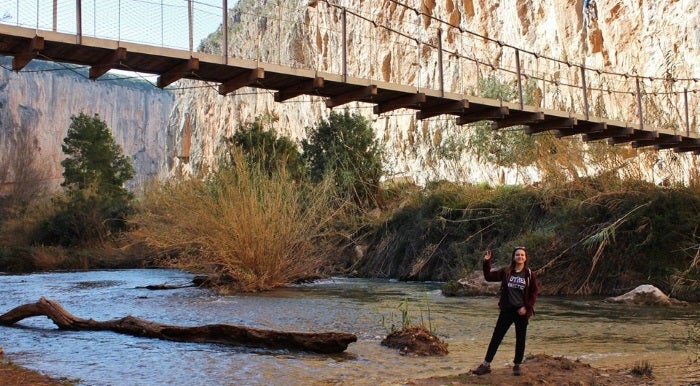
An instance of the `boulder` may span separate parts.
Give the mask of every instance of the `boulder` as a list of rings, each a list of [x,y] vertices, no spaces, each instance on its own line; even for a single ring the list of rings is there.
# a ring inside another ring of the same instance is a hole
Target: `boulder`
[[[620,296],[607,298],[606,301],[618,303],[634,304],[639,305],[671,306],[674,305],[687,305],[687,303],[670,297],[665,294],[655,286],[646,284],[648,285],[641,285],[630,291]]]
[[[501,282],[489,282],[484,279],[483,273],[480,270],[472,272],[469,276],[458,280],[448,288],[443,288],[443,294],[446,296],[466,296],[489,295],[495,295],[499,293]]]

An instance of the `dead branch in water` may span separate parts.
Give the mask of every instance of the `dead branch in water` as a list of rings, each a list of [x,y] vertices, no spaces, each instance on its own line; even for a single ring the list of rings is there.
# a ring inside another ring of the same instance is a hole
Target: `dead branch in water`
[[[100,321],[78,318],[67,311],[57,302],[42,297],[38,302],[19,306],[0,316],[0,325],[11,326],[24,319],[35,316],[45,316],[52,320],[60,329],[68,330],[111,331],[134,336],[184,342],[211,343],[280,349],[300,350],[321,353],[336,353],[344,351],[350,343],[358,341],[356,335],[342,332],[290,332],[224,324],[218,324],[189,327],[166,325],[130,316],[108,321]]]

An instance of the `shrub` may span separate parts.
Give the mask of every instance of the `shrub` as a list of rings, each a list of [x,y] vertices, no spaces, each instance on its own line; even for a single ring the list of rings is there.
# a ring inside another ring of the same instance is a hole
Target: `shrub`
[[[653,375],[653,366],[647,361],[639,361],[633,366],[630,372],[633,376],[640,377],[649,377]]]
[[[383,174],[382,165],[382,152],[369,122],[359,114],[351,114],[346,109],[343,113],[331,112],[329,118],[315,126],[307,128],[307,139],[302,141],[303,156],[309,166],[309,172],[312,181],[317,182],[323,180],[327,175],[331,176],[338,189],[339,193],[353,200],[362,206],[378,206],[379,182]]]
[[[127,229],[126,219],[132,212],[131,202],[132,196],[124,187],[124,183],[132,177],[134,172],[130,160],[121,154],[121,148],[116,144],[108,127],[96,114],[92,118],[82,113],[73,117],[62,147],[66,157],[61,163],[65,167],[63,185],[66,189],[66,195],[54,198],[55,213],[42,222],[32,237],[34,244],[70,246],[84,245],[95,241],[102,245],[115,233],[121,232]]]
[[[239,162],[219,170],[203,180],[191,180],[161,184],[148,191],[143,201],[142,211],[136,218],[140,234],[148,244],[165,252],[161,262],[197,273],[214,274],[231,279],[229,284],[219,290],[256,291],[265,290],[296,281],[318,276],[326,266],[331,248],[325,245],[324,233],[329,232],[329,223],[335,213],[331,206],[332,194],[327,183],[312,185],[293,183],[283,167],[271,174],[262,170],[260,166]]]
[[[60,163],[64,168],[62,187],[75,187],[79,190],[88,188],[95,189],[98,194],[110,197],[125,197],[129,195],[123,184],[134,176],[134,171],[130,159],[121,154],[121,148],[116,143],[106,123],[96,113],[93,117],[80,113],[79,115],[70,117],[72,121],[62,146],[62,150],[67,157]]]
[[[111,197],[100,194],[96,189],[88,189],[70,190],[67,195],[57,196],[53,200],[56,211],[39,224],[38,228],[33,233],[31,243],[35,245],[58,245],[66,247],[85,245],[95,242],[102,246],[116,233],[120,233],[128,229],[127,219],[133,212],[133,208],[126,197]]]
[[[32,137],[31,131],[19,128],[17,132],[8,136],[7,142],[0,142],[0,188],[0,221],[18,216],[33,202],[46,194],[49,177],[49,168],[39,162],[36,156],[39,150],[36,138]]]
[[[295,180],[303,180],[306,174],[304,162],[296,145],[288,137],[277,137],[273,129],[265,127],[265,122],[270,122],[263,117],[257,117],[255,121],[245,126],[241,126],[234,135],[225,139],[228,146],[228,161],[236,162],[232,157],[238,147],[243,151],[243,157],[250,165],[259,165],[269,173],[273,173],[280,167],[286,168],[286,172]]]

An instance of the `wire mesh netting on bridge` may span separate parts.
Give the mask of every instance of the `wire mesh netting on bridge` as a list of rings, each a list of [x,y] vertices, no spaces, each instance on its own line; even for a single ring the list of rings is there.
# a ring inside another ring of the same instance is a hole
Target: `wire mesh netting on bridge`
[[[435,90],[472,97],[490,98],[546,110],[561,111],[586,117],[618,121],[643,129],[693,137],[700,137],[700,80],[679,74],[633,74],[624,69],[604,70],[534,52],[476,34],[436,16],[422,13],[420,0],[374,2],[361,10],[340,6],[339,1],[323,0],[266,1],[200,0],[6,0],[0,3],[0,23],[49,31],[186,50],[194,56],[199,52],[286,66],[414,87],[418,90]]]

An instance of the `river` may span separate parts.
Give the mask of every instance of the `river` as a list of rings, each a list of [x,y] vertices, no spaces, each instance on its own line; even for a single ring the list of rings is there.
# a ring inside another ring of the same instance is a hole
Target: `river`
[[[0,327],[0,341],[6,360],[51,376],[80,380],[79,385],[109,386],[200,385],[397,385],[407,380],[440,375],[455,375],[476,367],[482,359],[497,316],[497,299],[493,297],[442,297],[439,283],[410,283],[382,280],[336,278],[254,294],[220,296],[208,290],[190,287],[171,290],[151,291],[140,287],[157,284],[188,284],[194,275],[177,270],[143,269],[10,275],[0,275],[0,315],[21,304],[36,302],[42,296],[58,301],[70,312],[79,317],[105,321],[130,315],[166,324],[187,325],[225,323],[292,331],[342,331],[356,334],[359,338],[343,354],[329,355],[195,343],[184,343],[134,337],[110,332],[61,331],[46,317],[24,319],[16,327]],[[691,361],[700,353],[689,342],[691,329],[700,317],[700,304],[679,308],[666,308],[614,305],[595,298],[540,297],[529,327],[526,353],[541,353],[581,360],[599,368],[614,368],[648,360],[660,385],[685,385],[700,381],[700,363]],[[392,321],[396,324],[402,323],[401,307],[408,303],[408,316],[416,323],[423,322],[448,343],[450,352],[446,357],[403,357],[395,350],[380,345]],[[512,360],[514,332],[510,330],[496,356],[493,366],[505,366]]]

